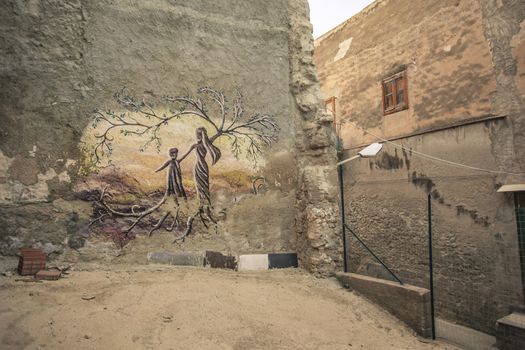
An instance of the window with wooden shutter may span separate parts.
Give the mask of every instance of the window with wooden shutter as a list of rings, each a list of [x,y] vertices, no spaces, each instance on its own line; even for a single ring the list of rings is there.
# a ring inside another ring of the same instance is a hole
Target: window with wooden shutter
[[[401,72],[387,78],[382,81],[383,103],[383,110],[385,115],[396,112],[401,110],[408,109],[408,98],[407,81],[406,70]]]

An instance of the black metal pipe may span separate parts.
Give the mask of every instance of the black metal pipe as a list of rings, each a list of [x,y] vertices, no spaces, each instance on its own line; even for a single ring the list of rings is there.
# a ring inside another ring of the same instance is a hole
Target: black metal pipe
[[[345,224],[345,226],[358,241],[385,269],[402,285],[403,285],[403,283],[393,271],[370,249],[368,247],[355,233],[349,226]]]
[[[433,266],[432,243],[432,209],[431,196],[429,193],[428,198],[428,236],[429,258],[429,277],[431,306],[431,315],[432,339],[436,339],[435,321],[434,306],[434,296],[433,273]]]
[[[343,169],[341,164],[339,164],[338,167],[339,186],[340,192],[340,207],[341,223],[342,229],[343,251],[343,259],[344,273],[348,272],[347,259],[347,245],[346,236],[345,209],[344,194],[343,173]]]

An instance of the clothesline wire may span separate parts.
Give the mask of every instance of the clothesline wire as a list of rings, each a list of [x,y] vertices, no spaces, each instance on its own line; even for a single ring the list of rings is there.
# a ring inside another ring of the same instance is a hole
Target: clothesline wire
[[[352,122],[347,121],[350,125],[378,139],[378,140],[416,155],[434,161],[440,162],[448,165],[453,166],[479,171],[496,174],[503,174],[517,176],[525,176],[525,173],[516,173],[494,170],[481,168],[459,163],[440,158],[420,152],[411,149],[404,146],[388,140],[369,131],[363,128]]]

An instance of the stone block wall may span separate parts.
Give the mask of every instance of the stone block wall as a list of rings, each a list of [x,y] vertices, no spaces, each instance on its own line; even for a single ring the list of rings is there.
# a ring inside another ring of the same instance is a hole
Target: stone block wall
[[[363,240],[404,282],[429,289],[428,225],[427,196],[432,196],[433,257],[436,312],[439,317],[493,334],[496,319],[506,315],[509,306],[522,303],[521,275],[512,195],[497,193],[493,175],[460,168],[445,166],[410,152],[403,152],[391,145],[385,145],[381,154],[375,159],[358,160],[345,167],[345,200],[347,204],[347,222]],[[413,152],[420,152],[456,162],[482,167],[495,166],[493,158],[487,156],[491,149],[490,133],[505,121],[500,119],[397,140]],[[383,278],[389,278],[360,245],[349,237],[348,252],[350,271]]]

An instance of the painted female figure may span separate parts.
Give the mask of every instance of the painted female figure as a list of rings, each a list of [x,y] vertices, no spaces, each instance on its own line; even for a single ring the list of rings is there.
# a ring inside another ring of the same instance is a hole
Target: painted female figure
[[[187,200],[187,196],[183,186],[181,173],[180,162],[183,158],[179,161],[177,160],[178,152],[178,148],[170,148],[169,153],[170,159],[165,162],[162,166],[158,168],[155,172],[158,172],[169,166],[167,174],[167,183],[166,194],[167,196],[174,195],[176,198],[181,197]]]
[[[192,145],[188,151],[180,160],[181,161],[191,152],[195,150],[196,161],[193,169],[193,173],[196,189],[199,199],[200,205],[200,209],[206,210],[206,212],[212,221],[215,221],[211,218],[210,211],[211,203],[209,187],[209,170],[206,158],[207,153],[209,152],[212,160],[212,166],[220,159],[221,155],[220,149],[213,145],[211,140],[208,137],[206,129],[203,127],[196,128],[196,143]]]

